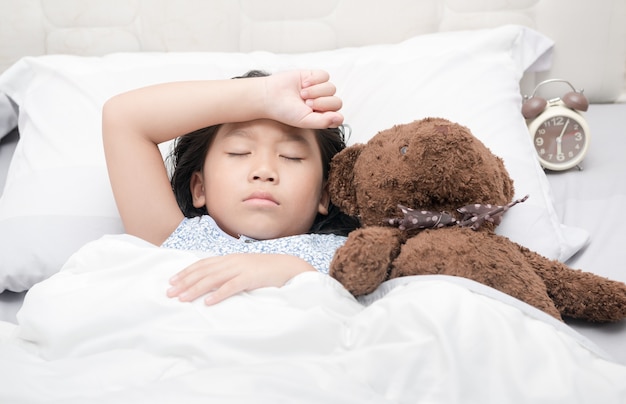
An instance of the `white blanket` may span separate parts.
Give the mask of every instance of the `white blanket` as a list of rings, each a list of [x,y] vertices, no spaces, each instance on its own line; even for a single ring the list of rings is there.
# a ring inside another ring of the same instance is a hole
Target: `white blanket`
[[[108,236],[82,247],[67,263],[60,273],[30,289],[18,317],[18,326],[0,322],[0,403],[9,403],[239,403],[513,403],[624,403],[626,399],[626,368],[607,359],[588,342],[565,325],[516,300],[470,281],[443,276],[406,278],[389,282],[359,303],[332,278],[314,272],[298,276],[282,288],[266,288],[244,293],[209,308],[200,301],[185,304],[165,296],[169,277],[198,258],[194,253],[160,249],[128,236]]]

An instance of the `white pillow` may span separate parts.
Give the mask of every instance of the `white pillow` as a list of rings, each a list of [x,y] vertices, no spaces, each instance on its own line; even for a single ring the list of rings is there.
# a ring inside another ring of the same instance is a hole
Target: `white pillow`
[[[469,127],[494,153],[501,156],[515,182],[517,196],[530,194],[529,200],[509,211],[498,232],[548,257],[565,260],[583,246],[587,239],[586,232],[575,231],[573,240],[567,237],[555,214],[546,177],[536,160],[520,109],[519,81],[524,71],[548,53],[553,42],[536,32],[519,26],[504,26],[496,29],[436,34],[416,37],[402,43],[301,54],[243,53],[140,53],[114,54],[103,57],[49,56],[22,59],[0,77],[0,88],[19,105],[19,127],[21,136],[10,167],[4,193],[0,200],[0,289],[21,291],[56,272],[68,256],[81,245],[106,233],[122,232],[122,227],[109,186],[101,142],[101,107],[108,98],[119,92],[155,83],[175,80],[229,78],[251,69],[263,69],[271,72],[294,68],[323,68],[329,71],[344,102],[344,114],[353,131],[350,143],[364,142],[380,130],[427,116],[445,117]]]

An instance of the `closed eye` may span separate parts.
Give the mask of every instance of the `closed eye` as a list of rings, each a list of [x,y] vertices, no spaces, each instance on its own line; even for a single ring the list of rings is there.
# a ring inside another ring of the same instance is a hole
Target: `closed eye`
[[[290,161],[299,162],[303,160],[304,159],[300,157],[296,157],[281,155],[281,157]]]
[[[251,154],[248,152],[227,152],[227,155],[231,157],[241,157]]]

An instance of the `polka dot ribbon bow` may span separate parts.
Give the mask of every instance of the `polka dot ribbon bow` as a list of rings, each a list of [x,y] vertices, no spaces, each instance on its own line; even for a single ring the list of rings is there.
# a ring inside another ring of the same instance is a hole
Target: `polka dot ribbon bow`
[[[421,210],[409,208],[399,204],[398,207],[404,216],[400,218],[391,218],[385,219],[385,223],[391,226],[397,227],[401,230],[409,230],[433,228],[438,228],[456,225],[463,227],[469,227],[474,230],[478,230],[483,223],[490,222],[497,225],[501,222],[503,214],[509,209],[515,205],[523,202],[528,198],[528,194],[522,198],[515,200],[504,206],[487,204],[470,204],[457,209],[463,216],[461,220],[456,220],[453,216],[446,212],[438,212],[427,210]]]

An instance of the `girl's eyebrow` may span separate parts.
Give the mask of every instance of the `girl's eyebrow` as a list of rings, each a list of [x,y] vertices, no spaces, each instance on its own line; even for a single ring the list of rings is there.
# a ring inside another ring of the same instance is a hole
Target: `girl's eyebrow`
[[[304,133],[294,133],[290,131],[288,132],[283,133],[283,137],[284,137],[286,141],[291,142],[302,143],[300,144],[310,145],[310,143],[304,135]]]
[[[239,136],[240,137],[249,137],[250,135],[249,133],[244,130],[238,129],[240,128],[236,128],[234,129],[223,133],[223,137],[226,138]]]
[[[281,142],[294,142],[305,145],[309,146],[312,144],[307,139],[305,135],[307,133],[305,129],[296,128],[292,128],[289,130],[282,131]],[[231,138],[236,137],[249,138],[252,136],[250,132],[244,129],[236,128],[223,134],[224,138]]]

